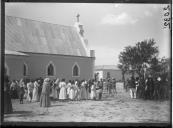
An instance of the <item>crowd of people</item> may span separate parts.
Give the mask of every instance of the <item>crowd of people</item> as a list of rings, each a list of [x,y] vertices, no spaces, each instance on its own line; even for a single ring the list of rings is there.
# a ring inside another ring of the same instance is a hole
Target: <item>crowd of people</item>
[[[133,76],[125,82],[125,87],[126,91],[130,90],[130,97],[133,98],[139,98],[151,100],[161,100],[168,99],[169,97],[170,92],[169,89],[169,83],[167,78],[163,78],[159,76],[154,78],[150,75],[145,79],[144,79],[137,77],[136,78]]]
[[[56,80],[50,80],[49,78],[41,79],[43,78],[39,78],[35,80],[29,80],[21,79],[20,81],[16,81],[14,80],[10,82],[9,80],[7,81],[5,86],[8,87],[8,92],[9,96],[13,99],[19,99],[19,103],[23,105],[23,98],[24,100],[25,98],[28,103],[35,102],[40,102],[40,107],[49,107],[51,104],[51,99],[54,100],[64,101],[69,100],[74,100],[72,101],[81,100],[101,100],[102,96],[103,86],[103,80],[97,81],[95,79],[91,79],[87,81],[85,80],[80,80],[82,81],[76,80],[72,80],[66,81],[65,79],[61,79],[61,81],[58,77]]]
[[[22,79],[19,81],[9,81],[9,80],[8,76],[5,76],[4,89],[4,112],[7,113],[11,113],[12,111],[12,107],[11,98],[14,99],[19,99],[19,103],[23,105],[23,99],[26,99],[26,102],[30,103],[33,102],[39,102],[41,108],[42,107],[47,108],[51,106],[51,100],[67,101],[68,100],[76,101],[83,100],[101,100],[102,98],[103,88],[107,91],[108,95],[111,96],[115,94],[117,94],[116,85],[117,82],[115,78],[100,79],[100,80],[96,79],[84,80],[78,81],[80,80],[70,80],[60,79],[58,78],[54,80],[50,80],[49,78],[40,78],[33,80]],[[154,79],[150,76],[145,79],[140,79],[142,78],[132,76],[132,77],[125,82],[124,86],[126,91],[128,91],[129,89],[131,99],[132,98],[140,98],[154,100],[166,99],[169,98],[169,94],[168,81],[167,79],[163,79],[160,77],[158,77]]]

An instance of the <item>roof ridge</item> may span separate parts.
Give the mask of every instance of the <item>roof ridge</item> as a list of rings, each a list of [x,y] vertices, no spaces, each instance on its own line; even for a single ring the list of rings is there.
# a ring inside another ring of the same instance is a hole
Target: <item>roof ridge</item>
[[[34,21],[44,23],[55,25],[58,25],[66,27],[69,27],[76,28],[73,26],[68,25],[70,26],[67,25],[63,25],[61,24],[51,23],[49,22],[36,20],[27,18],[20,17],[14,16],[6,15],[4,16],[9,17],[20,18],[21,19]]]

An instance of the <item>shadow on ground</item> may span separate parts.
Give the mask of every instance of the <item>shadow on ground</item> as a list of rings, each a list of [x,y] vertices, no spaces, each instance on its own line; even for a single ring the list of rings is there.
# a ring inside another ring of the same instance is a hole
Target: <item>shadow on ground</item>
[[[8,117],[23,117],[28,116],[26,117],[30,116],[34,116],[32,111],[12,111],[14,112],[10,114],[6,114],[3,116]]]

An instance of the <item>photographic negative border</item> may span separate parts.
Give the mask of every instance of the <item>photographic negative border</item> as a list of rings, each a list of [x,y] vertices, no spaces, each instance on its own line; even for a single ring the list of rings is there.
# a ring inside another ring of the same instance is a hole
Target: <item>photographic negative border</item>
[[[119,123],[109,122],[111,123],[93,122],[54,122],[3,122],[4,115],[2,114],[4,110],[3,108],[4,96],[4,92],[3,94],[4,87],[2,86],[4,82],[4,71],[5,49],[5,2],[27,2],[42,3],[40,2],[51,3],[55,2],[58,3],[101,3],[130,3],[149,4],[171,4],[171,11],[172,9],[172,1],[170,0],[99,0],[81,0],[83,1],[75,0],[36,0],[38,1],[32,0],[5,0],[1,1],[1,124],[4,126],[10,125],[11,126],[117,126],[121,127],[126,126],[150,126],[167,127],[171,126],[172,122],[172,85],[171,88],[171,94],[170,98],[171,102],[170,107],[170,123]],[[171,26],[170,33],[171,34],[170,55],[171,53],[170,58],[172,60],[172,24]],[[172,80],[172,61],[170,63],[170,70],[171,82]],[[172,20],[172,10],[171,12],[171,22]]]

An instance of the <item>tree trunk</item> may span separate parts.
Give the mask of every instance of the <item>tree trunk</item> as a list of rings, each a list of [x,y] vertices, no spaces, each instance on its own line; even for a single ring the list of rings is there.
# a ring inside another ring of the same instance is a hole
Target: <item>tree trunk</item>
[[[126,73],[122,72],[122,79],[124,87],[125,89],[125,74]]]

